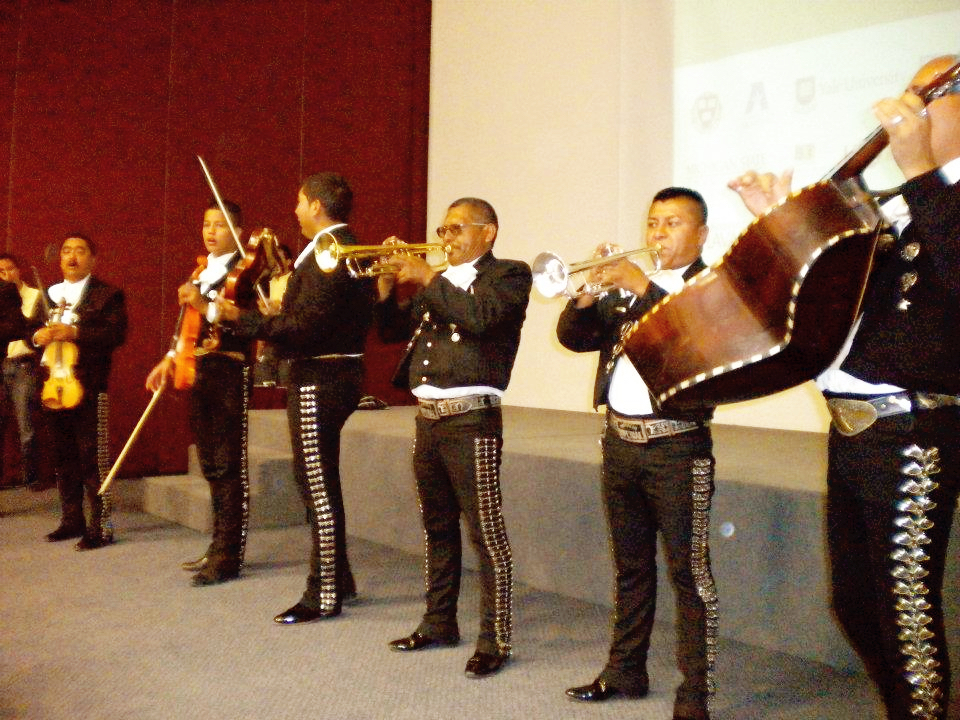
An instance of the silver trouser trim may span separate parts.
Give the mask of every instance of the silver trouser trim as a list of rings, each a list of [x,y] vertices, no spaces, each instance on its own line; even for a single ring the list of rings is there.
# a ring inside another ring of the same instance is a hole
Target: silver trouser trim
[[[932,607],[925,598],[928,588],[922,579],[929,573],[922,564],[930,558],[921,547],[930,542],[925,532],[934,526],[925,513],[937,506],[928,496],[939,485],[929,477],[939,472],[939,453],[937,448],[924,449],[912,444],[901,452],[911,460],[900,470],[907,478],[898,489],[907,497],[897,503],[898,515],[894,518],[895,532],[891,538],[895,548],[890,556],[895,562],[891,573],[895,579],[894,589],[901,653],[906,657],[904,678],[912,687],[911,697],[915,702],[910,709],[911,716],[925,720],[935,720],[940,717],[941,708],[938,701],[941,696],[940,684],[942,677],[936,670],[941,664],[934,656],[938,650],[933,632],[926,627],[933,619],[925,612]]]
[[[240,482],[242,495],[241,508],[240,534],[238,556],[238,571],[243,568],[249,527],[249,507],[250,497],[248,443],[248,435],[249,429],[248,414],[250,395],[250,367],[246,364],[243,369],[243,388],[241,430]]]
[[[300,387],[299,400],[300,441],[302,446],[308,490],[315,516],[316,541],[318,545],[321,571],[320,610],[335,610],[337,602],[336,573],[336,552],[335,521],[329,499],[320,452],[320,431],[317,421],[316,385]]]
[[[423,505],[420,497],[420,493],[418,490],[417,495],[418,510],[419,508],[421,519],[421,525],[423,526],[424,544],[424,573],[423,573],[425,592],[429,593],[431,587],[430,578],[430,547],[429,538],[424,517]],[[417,442],[415,434],[412,446],[412,454],[415,463]]]
[[[111,468],[109,445],[109,398],[107,393],[103,392],[98,394],[97,403],[97,455],[98,475],[101,486]],[[113,527],[111,517],[112,504],[111,491],[107,490],[101,497],[102,507],[100,517],[100,526],[98,530],[100,534],[100,538],[104,540],[111,540],[113,536]]]
[[[494,575],[494,627],[496,643],[501,653],[509,654],[511,650],[512,620],[512,555],[501,510],[502,500],[499,482],[499,451],[496,437],[476,437],[474,441],[474,456],[479,520],[483,541],[490,556]]]
[[[692,532],[691,567],[697,591],[705,607],[705,629],[707,704],[709,709],[716,691],[715,669],[717,653],[718,619],[718,597],[709,559],[709,517],[713,485],[714,465],[710,458],[695,458],[691,469],[692,479]]]

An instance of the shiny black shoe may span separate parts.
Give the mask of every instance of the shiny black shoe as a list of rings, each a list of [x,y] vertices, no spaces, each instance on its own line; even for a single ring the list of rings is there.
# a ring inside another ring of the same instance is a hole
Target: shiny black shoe
[[[508,660],[510,654],[504,653],[486,653],[478,651],[468,660],[465,669],[465,673],[468,677],[475,678],[483,678],[498,672]]]
[[[206,568],[209,562],[207,555],[206,554],[195,560],[182,562],[180,566],[183,570],[190,572],[198,572]]]
[[[78,538],[84,536],[85,530],[83,527],[78,527],[61,525],[53,531],[47,534],[46,537],[47,541],[52,542],[57,542],[69,539]]]
[[[565,691],[566,696],[576,701],[587,702],[601,702],[616,696],[627,696],[628,694],[621,691],[617,688],[610,685],[599,677],[590,684],[583,686],[570,688]],[[630,697],[643,697],[647,695],[648,691],[643,689],[643,691],[629,694]]]
[[[113,543],[114,541],[112,536],[99,537],[84,534],[80,541],[75,546],[75,550],[80,551],[85,551],[92,550],[104,547]]]
[[[333,609],[325,610],[307,607],[301,603],[297,604],[275,617],[273,622],[284,625],[288,625],[304,623],[331,618],[341,615],[341,611],[339,607]]]
[[[460,641],[459,637],[449,638],[435,638],[426,636],[416,631],[411,634],[412,635],[389,642],[388,647],[392,650],[402,652],[407,652],[416,651],[432,647],[449,647],[457,645]]]
[[[212,570],[206,568],[195,574],[190,583],[195,587],[201,587],[219,584],[239,578],[239,572],[235,571],[229,572],[221,572]]]

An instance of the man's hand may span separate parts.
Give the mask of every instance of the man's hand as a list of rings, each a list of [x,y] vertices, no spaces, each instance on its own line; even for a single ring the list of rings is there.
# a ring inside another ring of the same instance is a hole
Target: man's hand
[[[173,359],[169,357],[164,357],[151,371],[148,375],[145,384],[146,389],[152,392],[155,392],[165,385],[169,379],[172,379],[174,366]]]
[[[771,172],[760,174],[752,169],[728,182],[728,187],[738,193],[747,208],[754,216],[758,216],[790,194],[792,179],[792,169],[784,171],[778,178]]]
[[[596,277],[598,282],[604,285],[608,284],[631,292],[639,296],[647,290],[650,281],[646,274],[636,265],[627,258],[625,258],[602,265],[596,268]]]
[[[433,280],[437,273],[422,256],[398,254],[390,257],[390,264],[397,267],[396,280],[400,283],[412,283],[425,288]]]
[[[78,338],[78,331],[76,327],[59,323],[53,323],[40,329],[34,334],[33,339],[34,344],[40,347],[46,346],[54,342],[72,341]]]
[[[879,101],[874,107],[874,112],[889,137],[891,151],[895,161],[908,180],[937,168],[931,144],[931,124],[921,99],[912,93],[906,93],[899,98],[889,98]]]
[[[178,300],[181,305],[189,305],[201,313],[205,313],[207,301],[201,294],[198,287],[192,283],[185,283],[178,288]]]
[[[233,302],[220,297],[216,301],[219,313],[218,320],[235,321],[240,317],[240,310]]]

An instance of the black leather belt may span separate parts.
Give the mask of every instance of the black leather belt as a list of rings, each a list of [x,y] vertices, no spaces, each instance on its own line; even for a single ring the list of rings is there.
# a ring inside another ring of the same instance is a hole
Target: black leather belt
[[[899,392],[886,395],[871,397],[850,397],[836,396],[827,398],[827,406],[831,416],[834,428],[841,434],[847,436],[854,436],[866,430],[881,418],[895,415],[960,405],[960,396],[914,392]]]
[[[463,414],[474,410],[500,406],[501,400],[500,396],[489,394],[475,395],[444,399],[418,399],[419,410],[421,415],[428,419],[435,420],[445,417]]]
[[[646,443],[650,440],[677,435],[701,428],[702,424],[697,422],[666,419],[646,418],[631,418],[608,411],[607,420],[609,426],[624,442],[639,443]]]

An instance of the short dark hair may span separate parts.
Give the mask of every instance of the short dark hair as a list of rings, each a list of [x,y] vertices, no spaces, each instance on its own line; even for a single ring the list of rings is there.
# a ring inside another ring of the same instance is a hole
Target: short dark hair
[[[80,232],[69,232],[63,236],[60,247],[61,250],[66,241],[74,238],[83,240],[87,245],[93,257],[97,255],[97,248],[94,242],[86,235]]]
[[[353,195],[352,191],[346,180],[339,174],[332,172],[321,172],[308,177],[301,183],[301,190],[309,201],[319,200],[327,216],[331,219],[340,222],[346,222],[352,209]]]
[[[22,269],[23,265],[21,259],[16,255],[12,253],[6,252],[0,252],[0,260],[8,260],[12,262],[18,270]]]
[[[701,218],[701,225],[705,225],[707,222],[708,213],[705,201],[701,194],[694,190],[683,187],[669,187],[661,190],[654,196],[652,202],[666,201],[679,198],[685,198],[691,200],[699,206]]]
[[[222,199],[223,207],[229,214],[230,220],[235,227],[239,228],[243,228],[243,219],[242,210],[239,204],[227,199]],[[219,210],[221,209],[215,198],[212,197],[205,210]]]
[[[492,224],[498,229],[499,227],[497,214],[490,203],[482,199],[471,197],[465,197],[456,200],[449,205],[448,209],[463,206],[468,206],[475,210],[483,222],[488,224]]]

